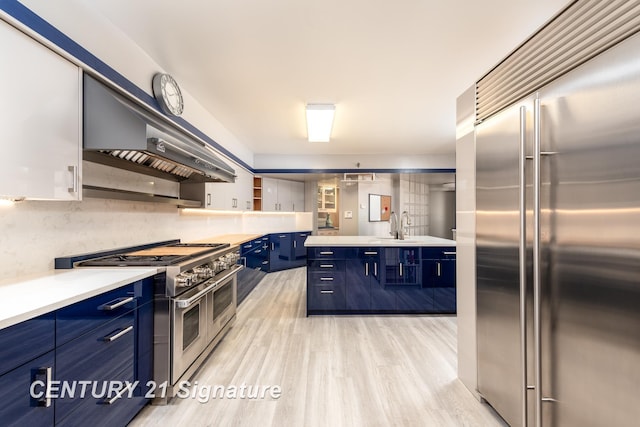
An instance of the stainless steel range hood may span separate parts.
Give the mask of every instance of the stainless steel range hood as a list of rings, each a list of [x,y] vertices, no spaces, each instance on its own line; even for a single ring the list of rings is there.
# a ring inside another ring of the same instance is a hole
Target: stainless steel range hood
[[[83,154],[84,160],[181,182],[235,182],[235,171],[221,160],[208,146],[158,118],[86,74],[84,78],[84,150]]]

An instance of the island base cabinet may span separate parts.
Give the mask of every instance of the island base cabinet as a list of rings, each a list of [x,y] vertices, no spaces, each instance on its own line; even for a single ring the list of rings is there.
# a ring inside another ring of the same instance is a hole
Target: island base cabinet
[[[327,284],[323,285],[313,285],[308,288],[308,310],[335,311],[345,310],[346,306],[346,298],[344,284]]]
[[[456,314],[455,247],[406,247],[400,248],[378,247],[327,247],[312,246],[308,248],[307,277],[307,314]]]
[[[368,265],[368,261],[364,259],[346,259],[345,280],[347,284],[346,289],[346,309],[351,310],[371,310],[371,281],[369,273],[370,269]]]
[[[53,372],[55,359],[55,352],[51,351],[26,364],[0,376],[0,398],[2,403],[0,407],[0,423],[4,426],[13,426],[17,427],[28,426],[38,427],[43,426],[52,426],[54,422],[54,408],[53,401],[49,401],[49,406],[45,406],[45,398],[39,394],[44,393],[47,382],[47,372]],[[31,384],[36,384],[33,388],[33,398],[30,392]],[[42,388],[38,384],[43,384]]]

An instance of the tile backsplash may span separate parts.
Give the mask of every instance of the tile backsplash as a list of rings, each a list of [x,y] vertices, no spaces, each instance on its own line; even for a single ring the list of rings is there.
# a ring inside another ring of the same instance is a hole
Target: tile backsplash
[[[189,241],[230,233],[264,233],[312,229],[312,213],[289,213],[277,214],[255,213],[214,213],[197,210],[180,210],[171,206],[149,203],[89,198],[79,202],[24,201],[11,206],[0,206],[0,283],[10,282],[25,276],[47,273],[54,268],[54,258],[63,256],[174,239]]]

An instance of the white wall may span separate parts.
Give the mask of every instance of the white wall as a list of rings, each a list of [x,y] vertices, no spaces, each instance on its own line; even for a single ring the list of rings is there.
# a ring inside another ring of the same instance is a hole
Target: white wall
[[[358,235],[363,236],[389,236],[389,221],[379,222],[369,222],[369,194],[387,195],[392,196],[392,204],[394,203],[393,196],[393,181],[389,178],[380,178],[376,177],[376,181],[368,182],[363,181],[358,183]]]

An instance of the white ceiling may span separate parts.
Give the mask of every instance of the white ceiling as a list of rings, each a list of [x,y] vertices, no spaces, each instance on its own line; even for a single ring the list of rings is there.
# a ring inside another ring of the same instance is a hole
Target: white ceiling
[[[455,99],[468,87],[567,4],[567,0],[402,0],[398,1],[366,0],[213,0],[94,0],[94,6],[141,47],[244,144],[257,154],[319,154],[452,153],[455,148]],[[336,103],[336,114],[331,143],[306,143],[304,103]]]

